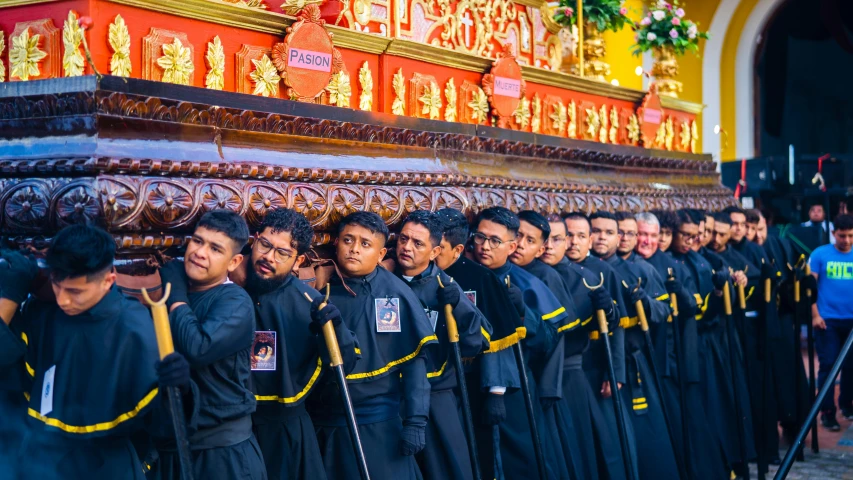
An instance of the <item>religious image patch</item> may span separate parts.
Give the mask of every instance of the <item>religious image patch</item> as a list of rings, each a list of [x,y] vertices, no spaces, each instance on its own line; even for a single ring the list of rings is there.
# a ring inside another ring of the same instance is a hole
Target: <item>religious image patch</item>
[[[399,307],[399,298],[377,298],[375,301],[376,329],[377,333],[382,333],[401,332],[400,314]]]
[[[465,291],[463,292],[471,302],[472,304],[476,305],[477,292],[473,290],[468,290],[470,291]]]
[[[256,331],[254,334],[254,340],[251,352],[251,371],[272,371],[276,370],[276,331]]]

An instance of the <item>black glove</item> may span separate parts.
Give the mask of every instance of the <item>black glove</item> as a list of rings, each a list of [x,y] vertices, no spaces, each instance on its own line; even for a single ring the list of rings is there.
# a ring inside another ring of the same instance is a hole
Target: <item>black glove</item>
[[[794,268],[793,271],[795,279],[795,280],[800,281],[802,282],[805,277],[807,276],[804,268]]]
[[[776,269],[769,263],[765,261],[761,266],[761,276],[762,280],[769,279],[773,280],[774,282],[778,279]]]
[[[401,433],[401,453],[406,456],[414,455],[421,451],[425,446],[425,426],[419,425],[405,425]]]
[[[561,399],[556,397],[540,397],[540,404],[543,411],[548,411]]]
[[[669,277],[665,282],[665,287],[667,292],[671,295],[676,294],[681,289],[681,285],[678,282],[674,277]]]
[[[437,295],[438,301],[440,305],[449,305],[454,309],[458,304],[461,299],[460,289],[451,285],[445,285],[445,288],[438,288]]]
[[[716,290],[723,290],[727,282],[731,282],[731,276],[729,272],[725,269],[721,269],[714,272],[712,278],[712,282]]]
[[[0,297],[5,298],[19,304],[27,299],[31,285],[36,276],[38,271],[38,267],[34,257],[32,255],[26,256],[16,251],[8,250],[3,250],[0,256]]]
[[[167,307],[169,308],[176,303],[189,303],[188,298],[188,286],[189,280],[186,274],[184,262],[175,260],[168,263],[159,269],[159,273],[165,293],[166,284],[170,282],[171,286],[170,294],[167,300]]]
[[[312,321],[309,325],[309,330],[315,335],[321,334],[323,326],[328,322],[332,321],[333,326],[338,327],[342,321],[340,310],[333,304],[329,303],[323,308],[319,309],[320,304],[324,301],[323,297],[317,297],[312,302],[310,310],[310,313]]]
[[[613,331],[618,325],[619,319],[616,314],[615,307],[612,296],[610,294],[605,288],[598,288],[594,290],[590,290],[589,294],[593,308],[596,312],[599,310],[603,310],[606,314],[609,331]],[[594,326],[595,330],[599,330],[599,326],[596,323]]]
[[[182,393],[186,393],[189,389],[190,385],[190,365],[184,356],[177,352],[173,352],[160,361],[156,363],[155,367],[158,377],[158,382],[161,387],[177,387]]]
[[[504,399],[504,395],[488,393],[490,394],[486,394],[486,399],[484,403],[484,408],[482,416],[482,420],[483,424],[491,426],[496,425],[506,420],[507,414]]]
[[[508,289],[508,294],[509,298],[515,309],[519,317],[524,317],[525,310],[525,306],[523,298],[523,294],[521,290],[515,285],[511,285]]]
[[[650,311],[650,306],[647,294],[642,287],[639,287],[630,291],[630,300],[632,305],[636,305],[636,301],[641,301],[644,311],[648,314]]]

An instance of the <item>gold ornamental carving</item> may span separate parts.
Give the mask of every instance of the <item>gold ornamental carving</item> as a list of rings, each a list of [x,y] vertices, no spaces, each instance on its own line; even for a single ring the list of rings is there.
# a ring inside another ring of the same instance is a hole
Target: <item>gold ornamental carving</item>
[[[584,58],[584,77],[603,82],[607,82],[605,76],[610,75],[610,65],[602,60],[606,55],[606,43],[602,35],[593,22],[586,22],[584,26],[583,56]],[[572,74],[579,75],[579,68],[576,63],[572,68]]]
[[[4,61],[2,63],[2,55],[5,49],[5,33],[0,29],[0,83],[5,82],[5,74],[6,74]]]
[[[679,134],[679,148],[687,152],[690,148],[691,144],[691,137],[690,122],[685,120],[680,123]]]
[[[567,134],[568,138],[577,138],[577,105],[575,101],[571,100],[568,105],[567,110],[568,119]]]
[[[267,97],[278,97],[279,83],[281,79],[275,66],[267,54],[264,54],[260,60],[252,59],[250,60],[255,67],[249,76],[254,83],[254,89],[252,94]]]
[[[266,10],[267,6],[263,0],[222,0],[223,2],[237,5],[248,8]]]
[[[439,119],[439,117],[442,105],[441,95],[441,91],[438,85],[434,80],[424,86],[422,95],[417,99],[421,104],[421,114],[430,119]]]
[[[342,70],[332,75],[329,84],[326,89],[329,95],[329,104],[341,107],[348,108],[350,107],[352,91],[350,82],[350,78],[347,72]]]
[[[109,31],[108,42],[113,54],[110,61],[110,71],[111,75],[125,77],[129,77],[132,72],[132,64],[130,58],[130,38],[127,26],[121,15],[116,15],[115,19],[109,26]]]
[[[72,10],[70,10],[63,26],[62,36],[63,48],[64,50],[62,60],[63,70],[64,76],[71,77],[82,76],[84,71],[85,61],[80,48],[83,38],[84,33],[83,29],[79,26],[77,14]]]
[[[600,121],[599,116],[597,110],[594,105],[592,105],[585,109],[586,118],[585,119],[586,128],[584,138],[590,140],[596,140],[597,136],[600,126]]]
[[[457,93],[454,79],[452,77],[446,82],[444,92],[447,103],[445,110],[445,120],[451,122],[455,122],[457,118]]]
[[[673,150],[673,143],[675,135],[674,134],[674,129],[673,120],[671,116],[667,118],[665,125],[665,146],[666,150]]]
[[[655,77],[655,82],[658,86],[658,93],[663,96],[678,98],[678,94],[682,92],[683,84],[674,78],[677,77],[679,68],[676,56],[671,48],[658,48],[653,49],[654,61],[651,74]]]
[[[38,47],[42,35],[36,34],[31,36],[29,28],[25,28],[18,36],[12,37],[12,45],[9,52],[10,72],[10,79],[16,77],[23,81],[27,81],[32,77],[37,77],[41,74],[40,67],[40,62],[46,58],[48,54]]]
[[[279,6],[284,12],[286,14],[292,16],[296,16],[303,8],[309,4],[314,4],[319,6],[324,0],[287,0]]]
[[[437,30],[441,31],[439,38],[433,40],[433,44],[442,47],[474,54],[485,57],[493,57],[497,52],[494,40],[500,37],[505,37],[508,26],[518,19],[518,12],[512,0],[433,0],[429,3],[430,9],[439,11],[439,18],[427,33],[426,38],[430,37],[431,33]]]
[[[541,130],[541,100],[537,93],[533,96],[532,106],[531,133],[539,133]]]
[[[211,42],[208,42],[205,58],[208,68],[205,78],[205,88],[213,90],[223,90],[224,86],[224,81],[225,59],[224,50],[219,36],[215,36]]]
[[[472,91],[471,98],[467,105],[470,109],[470,117],[475,123],[479,124],[483,123],[487,120],[489,109],[488,98],[484,91],[477,85],[476,88]]]
[[[558,101],[551,104],[552,110],[549,115],[549,119],[551,120],[551,135],[562,136],[566,129],[568,118],[566,107],[562,101]]]
[[[632,113],[628,122],[626,126],[628,140],[631,145],[635,145],[639,142],[640,134],[639,122],[636,113]]]
[[[522,97],[516,110],[513,115],[516,125],[519,130],[526,131],[530,124],[531,120],[531,103],[529,99],[525,97]]]
[[[666,134],[666,123],[662,121],[656,132],[654,141],[653,143],[655,148],[665,148]]]
[[[599,117],[600,128],[599,133],[599,142],[603,143],[607,143],[609,130],[608,127],[608,111],[606,105],[602,105],[600,108],[598,117]]]
[[[172,83],[182,85],[190,85],[194,68],[192,61],[192,54],[190,49],[184,46],[180,39],[176,37],[171,44],[163,44],[162,49],[163,54],[156,62],[163,70],[161,81],[168,83]]]
[[[699,135],[698,128],[696,120],[693,120],[691,124],[691,132],[690,153],[697,153],[697,146],[699,139]]]
[[[609,139],[610,143],[614,144],[618,144],[619,120],[619,112],[617,107],[613,106],[610,112],[610,120]]]
[[[142,44],[143,63],[142,70],[142,79],[188,85],[192,84],[194,68],[193,61],[193,47],[188,40],[187,33],[177,32],[156,28],[151,28],[149,34],[143,37]]]
[[[363,111],[372,111],[373,95],[373,81],[371,72],[367,61],[365,61],[359,71],[359,83],[361,91],[359,98],[359,109]]]
[[[393,75],[392,85],[395,95],[392,105],[392,113],[396,115],[405,115],[405,94],[406,88],[402,68],[401,68]]]

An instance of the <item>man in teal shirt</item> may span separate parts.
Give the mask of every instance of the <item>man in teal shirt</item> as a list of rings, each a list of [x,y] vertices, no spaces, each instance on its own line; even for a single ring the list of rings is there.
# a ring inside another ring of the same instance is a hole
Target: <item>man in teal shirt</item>
[[[815,330],[815,340],[819,363],[818,381],[822,385],[827,379],[829,373],[839,354],[841,347],[853,329],[853,304],[848,297],[853,286],[853,215],[840,215],[835,221],[833,235],[836,243],[819,247],[811,255],[809,263],[817,285],[817,302],[812,307],[812,323]],[[835,417],[836,409],[832,395],[827,395],[821,405],[821,422],[824,427],[833,431],[841,430]],[[842,381],[838,402],[844,417],[848,420],[853,420],[853,389],[850,382]],[[853,378],[853,358],[848,356],[841,368],[842,378]]]

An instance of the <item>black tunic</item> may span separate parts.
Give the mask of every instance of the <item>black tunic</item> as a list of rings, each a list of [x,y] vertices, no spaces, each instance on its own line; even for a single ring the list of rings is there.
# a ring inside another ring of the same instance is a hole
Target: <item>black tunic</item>
[[[27,428],[19,428],[12,454],[17,461],[2,466],[3,478],[81,479],[98,478],[143,478],[143,467],[131,442],[131,436],[145,430],[154,435],[170,435],[171,431],[168,414],[158,388],[155,365],[159,358],[155,334],[150,314],[138,301],[122,296],[114,286],[102,300],[88,311],[75,316],[68,316],[53,302],[44,302],[31,298],[15,316],[10,327],[0,321],[0,363],[4,371],[0,376],[3,390],[14,391],[16,398],[28,397],[28,405],[14,412],[27,418]],[[192,398],[188,396],[185,400],[188,411],[194,414]],[[191,415],[189,425],[191,431],[197,418]],[[4,416],[3,423],[15,421]]]
[[[252,372],[253,389],[258,406],[253,416],[253,428],[263,455],[269,479],[309,478],[322,480],[326,477],[313,424],[305,409],[304,403],[325,372],[329,363],[328,352],[322,335],[315,336],[309,331],[311,303],[304,297],[307,293],[312,300],[322,295],[293,276],[288,276],[280,286],[273,291],[258,295],[250,291],[254,302],[259,335],[270,337],[266,332],[275,332],[273,348],[275,359],[274,369],[257,369]],[[354,334],[343,323],[334,329],[346,371],[352,370],[356,364],[358,347]]]
[[[370,473],[372,478],[422,479],[414,457],[401,454],[401,433],[404,425],[426,426],[430,405],[430,385],[427,378],[425,347],[430,348],[439,342],[418,298],[406,284],[384,268],[379,267],[364,277],[342,279],[334,276],[330,281],[331,289],[330,301],[340,309],[345,323],[356,335],[362,355],[354,370],[346,376]],[[331,479],[351,479],[359,474],[337,387],[331,379],[326,379],[309,401],[309,410],[314,421],[327,475]],[[383,332],[378,331],[380,324],[377,315],[377,305],[387,312],[392,305],[397,304],[395,332],[383,327]],[[344,287],[344,280],[355,296]]]
[[[181,305],[169,313],[175,349],[186,357],[192,367],[191,376],[200,390],[198,432],[190,437],[190,446],[193,451],[193,469],[197,478],[243,475],[255,479],[266,478],[266,471],[261,453],[252,431],[251,414],[256,410],[256,401],[251,388],[250,352],[254,338],[255,318],[251,297],[241,288],[230,281],[204,291],[189,293],[189,304]],[[158,471],[160,478],[180,478],[179,462],[173,445],[159,441],[160,465]]]

